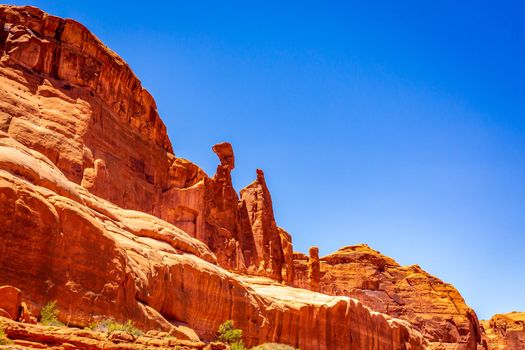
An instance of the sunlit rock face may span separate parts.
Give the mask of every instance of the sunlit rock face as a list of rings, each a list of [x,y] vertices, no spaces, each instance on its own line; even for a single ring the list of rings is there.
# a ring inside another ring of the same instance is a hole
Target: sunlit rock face
[[[493,316],[490,320],[481,322],[482,324],[483,340],[489,350],[518,350],[525,349],[525,312],[513,312],[506,314],[500,314]]]
[[[215,338],[218,325],[231,318],[243,330],[247,346],[267,342],[285,343],[304,349],[408,349],[415,350],[428,348],[426,340],[406,322],[369,309],[359,302],[344,296],[333,296],[281,285],[293,279],[291,236],[275,224],[270,196],[261,171],[240,197],[232,187],[230,174],[235,165],[232,146],[224,142],[213,147],[220,163],[214,176],[210,177],[193,163],[175,156],[153,99],[125,63],[79,23],[50,16],[33,7],[0,6],[0,268],[0,286],[9,285],[20,290],[31,312],[36,316],[47,301],[57,300],[61,319],[69,325],[84,326],[101,318],[132,319],[142,328],[169,330],[181,337],[191,340]]]
[[[394,260],[377,252],[366,245],[359,245],[345,247],[332,254],[319,259],[314,249],[309,257],[299,254],[294,254],[295,276],[295,284],[301,287],[318,290],[322,293],[356,298],[372,309],[407,321],[422,333],[435,348],[476,350],[481,344],[479,325],[475,312],[467,306],[464,300],[454,287],[429,274],[416,265],[403,267]],[[320,272],[315,272],[317,259],[320,263],[318,268]]]
[[[166,129],[157,112],[155,102],[125,62],[103,44],[82,25],[72,20],[64,20],[30,7],[20,8],[3,6],[0,10],[3,26],[0,41],[1,58],[0,73],[0,129],[22,144],[41,153],[57,166],[70,181],[79,184],[90,192],[121,207],[149,213],[176,225],[208,245],[216,255],[220,265],[232,269],[254,273],[262,272],[280,279],[281,271],[267,273],[268,268],[261,269],[261,262],[268,264],[267,255],[259,259],[257,254],[265,248],[256,247],[248,215],[231,183],[231,172],[234,167],[233,149],[229,143],[218,144],[212,148],[221,161],[216,173],[211,179],[197,166],[189,161],[175,157]],[[278,234],[273,240],[272,252],[277,262],[283,255]],[[271,202],[265,215],[273,217]]]

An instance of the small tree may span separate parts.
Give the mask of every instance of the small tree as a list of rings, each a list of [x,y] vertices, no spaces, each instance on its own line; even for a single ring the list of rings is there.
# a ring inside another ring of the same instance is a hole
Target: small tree
[[[246,349],[242,340],[243,331],[240,329],[235,329],[234,324],[232,320],[228,320],[219,326],[218,332],[219,338],[218,336],[219,341],[229,344],[232,350],[244,350]]]
[[[51,301],[46,304],[41,310],[41,317],[40,321],[43,325],[52,326],[63,326],[63,325],[58,319],[59,312],[56,308],[56,301]]]

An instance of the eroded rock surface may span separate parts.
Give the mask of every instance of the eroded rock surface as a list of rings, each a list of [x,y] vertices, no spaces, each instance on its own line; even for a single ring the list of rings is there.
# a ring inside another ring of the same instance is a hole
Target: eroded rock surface
[[[501,314],[496,315],[487,321],[482,321],[483,338],[489,350],[521,350],[525,349],[525,312],[511,312],[513,313]]]
[[[242,207],[246,208],[247,214],[252,231],[256,252],[254,264],[258,266],[257,274],[267,276],[280,281],[284,279],[291,282],[293,279],[293,262],[292,258],[293,250],[291,243],[291,236],[277,226],[274,216],[271,197],[270,193],[267,187],[263,171],[258,168],[256,180],[241,191]]]
[[[216,258],[206,245],[176,227],[149,214],[123,209],[95,196],[81,186],[68,180],[55,165],[38,152],[30,149],[0,131],[0,267],[0,285],[9,284],[22,290],[33,314],[39,314],[39,309],[48,301],[57,300],[62,321],[70,325],[85,326],[100,319],[114,318],[121,322],[132,319],[143,329],[159,329],[184,333],[180,327],[190,327],[201,339],[213,340],[218,325],[231,318],[244,331],[246,344],[253,345],[270,341],[290,344],[305,349],[424,349],[424,339],[406,323],[369,310],[360,303],[346,297],[334,297],[282,285],[270,279],[252,279],[229,272],[216,265]],[[186,333],[189,340],[192,333]]]
[[[56,300],[64,322],[81,327],[100,318],[132,319],[144,329],[168,330],[189,341],[213,340],[218,325],[230,318],[243,330],[248,346],[268,342],[286,343],[304,349],[425,349],[428,345],[422,334],[433,342],[428,346],[450,349],[475,349],[480,338],[476,316],[454,288],[415,267],[404,267],[366,247],[349,247],[320,260],[315,248],[309,255],[293,254],[292,237],[275,223],[271,198],[262,170],[257,172],[257,179],[238,195],[232,186],[231,173],[236,165],[232,146],[225,142],[212,147],[220,162],[213,177],[191,162],[175,156],[153,99],[123,60],[77,22],[54,17],[32,7],[0,6],[0,268],[0,285],[11,284],[27,295],[27,311],[37,314],[46,301]],[[281,285],[294,284],[305,289]]]
[[[163,123],[158,114],[154,100],[123,60],[104,45],[82,25],[72,20],[51,16],[34,7],[0,6],[1,33],[0,40],[0,130],[29,148],[39,152],[57,166],[67,179],[82,186],[90,192],[123,208],[136,210],[151,214],[172,223],[203,242],[214,252],[220,265],[229,269],[253,273],[265,272],[259,268],[262,260],[258,257],[251,225],[247,213],[231,183],[231,172],[235,166],[232,146],[227,143],[215,145],[212,150],[218,155],[220,163],[214,176],[210,178],[197,166],[189,161],[175,157]],[[285,253],[279,251],[279,235],[274,238],[272,250],[276,259]]]
[[[474,311],[468,307],[458,291],[452,286],[427,273],[418,266],[401,267],[395,260],[385,256],[365,245],[345,247],[334,253],[321,258],[319,277],[313,278],[316,274],[313,263],[316,259],[315,249],[310,258],[300,254],[294,256],[296,283],[300,287],[314,289],[330,295],[344,295],[356,298],[374,310],[408,321],[438,348],[451,349],[477,349],[481,339],[477,317]]]

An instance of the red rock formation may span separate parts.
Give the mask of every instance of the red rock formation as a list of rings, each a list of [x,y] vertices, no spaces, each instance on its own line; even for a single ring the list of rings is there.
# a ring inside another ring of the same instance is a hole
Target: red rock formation
[[[36,324],[37,322],[37,318],[33,316],[33,315],[29,310],[28,306],[25,302],[21,302],[20,307],[20,315],[18,319],[18,321],[29,324]]]
[[[42,153],[57,165],[69,179],[77,183],[83,182],[90,191],[125,207],[152,212],[157,205],[158,197],[168,183],[167,165],[173,160],[168,157],[171,147],[165,128],[157,113],[155,103],[150,94],[146,91],[124,61],[107,48],[84,27],[75,21],[62,19],[48,15],[35,8],[1,6],[0,19],[3,25],[0,46],[2,52],[0,72],[4,82],[0,91],[0,129],[27,146]]]
[[[166,350],[170,349],[189,350],[211,350],[211,348],[204,343],[199,341],[191,341],[178,339],[166,333],[150,333],[137,337],[131,334],[122,332],[114,332],[109,335],[99,332],[84,329],[23,324],[0,318],[0,322],[8,338],[13,343],[7,348],[12,349],[43,349],[66,350],[101,350],[105,349],[120,350]]]
[[[521,350],[525,349],[525,312],[514,312],[506,314],[497,314],[488,321],[481,321],[483,334],[483,339],[489,350]]]
[[[316,291],[320,290],[319,289],[320,277],[320,270],[319,251],[318,247],[312,247],[309,249],[308,272],[308,285],[309,289]]]
[[[215,257],[204,244],[168,223],[144,213],[122,209],[89,193],[86,189],[70,181],[43,155],[26,147],[0,132],[0,263],[0,285],[9,284],[23,290],[31,310],[37,314],[40,307],[48,301],[57,299],[61,320],[70,325],[84,326],[94,321],[111,317],[121,321],[132,319],[144,329],[177,330],[189,339],[197,339],[190,333],[183,333],[180,327],[188,326],[205,340],[213,339],[218,325],[228,319],[233,319],[244,332],[246,344],[253,345],[269,341],[286,343],[306,349],[423,349],[425,344],[420,334],[410,328],[408,324],[371,311],[356,301],[343,297],[333,297],[304,290],[283,286],[269,279],[241,277],[215,265]],[[20,260],[20,251],[26,252]]]
[[[279,227],[279,234],[283,255],[283,259],[281,272],[281,276],[284,281],[289,282],[293,282],[294,278],[293,248],[291,235],[283,229]]]
[[[154,101],[122,59],[108,49],[82,25],[72,20],[64,20],[44,13],[37,8],[1,6],[0,21],[5,25],[0,40],[0,129],[24,145],[40,152],[53,162],[69,180],[81,185],[92,193],[124,208],[138,210],[157,216],[180,227],[209,246],[222,266],[241,271],[257,271],[259,262],[249,221],[231,182],[230,172],[234,167],[234,157],[231,145],[226,143],[213,146],[221,162],[214,177],[209,178],[200,168],[188,161],[174,157],[164,125],[158,115]],[[278,237],[273,243],[280,246]]]
[[[247,345],[271,341],[287,343],[306,349],[352,348],[357,349],[423,349],[425,344],[420,335],[404,323],[370,311],[355,301],[282,286],[269,280],[254,280],[231,273],[215,264],[238,269],[247,268],[259,262],[246,202],[241,202],[232,187],[230,173],[235,163],[231,145],[221,144],[214,147],[221,162],[214,177],[210,178],[196,166],[173,155],[164,128],[155,110],[153,101],[125,64],[78,23],[49,16],[34,8],[2,6],[0,16],[5,29],[0,39],[2,55],[0,62],[0,248],[1,284],[11,284],[23,290],[30,310],[37,315],[44,302],[57,299],[61,319],[71,325],[84,326],[101,318],[132,319],[144,329],[165,329],[195,339],[190,327],[203,339],[212,339],[219,324],[230,318],[244,331]],[[283,230],[277,230],[271,241],[283,246],[289,256],[292,240]],[[190,235],[170,224],[146,213],[157,215],[183,227]],[[266,216],[271,216],[271,202],[266,201]]]
[[[162,193],[160,200],[161,204],[158,216],[185,230],[189,234],[205,243],[216,255],[220,265],[234,270],[245,271],[256,261],[255,255],[256,251],[250,224],[247,220],[243,220],[246,216],[246,211],[239,203],[239,198],[232,185],[231,176],[231,171],[234,167],[234,157],[232,148],[229,143],[222,143],[213,147],[221,162],[214,177],[210,178],[196,166],[190,162],[177,158],[170,170],[172,187]]]
[[[210,178],[194,163],[175,157],[153,99],[123,61],[76,21],[59,19],[32,7],[0,6],[0,56],[0,284],[11,284],[25,291],[29,309],[36,314],[45,302],[56,299],[64,322],[81,327],[101,317],[135,320],[141,327],[170,330],[190,339],[212,339],[219,324],[230,318],[243,330],[249,346],[271,340],[309,349],[424,349],[427,343],[407,323],[373,311],[345,295],[361,297],[365,304],[414,323],[430,339],[448,345],[459,341],[458,349],[471,349],[478,339],[476,317],[453,288],[415,268],[402,268],[381,256],[349,250],[320,260],[314,250],[307,259],[292,260],[291,236],[275,224],[271,198],[261,171],[256,181],[241,192],[241,200],[230,182],[235,161],[231,145],[224,143],[213,146],[220,162],[215,175]],[[243,276],[233,272],[257,273],[340,296],[334,297],[281,285],[273,280]],[[436,288],[437,297],[431,297],[430,288]]]
[[[0,316],[6,317],[14,320],[18,320],[20,313],[21,297],[22,293],[19,289],[12,286],[0,286]]]
[[[344,295],[356,298],[374,310],[408,321],[438,348],[442,346],[448,349],[476,349],[481,340],[478,321],[475,312],[469,308],[457,290],[452,286],[430,275],[417,266],[401,267],[397,262],[364,245],[344,247],[336,252],[320,259],[320,272],[319,291],[331,295]],[[295,260],[296,285],[309,289],[309,281],[305,279],[306,261],[298,254]]]
[[[293,277],[293,265],[291,257],[292,250],[291,241],[291,236],[277,226],[274,215],[271,196],[266,184],[263,171],[259,169],[257,171],[257,177],[255,181],[243,189],[240,193],[243,204],[246,208],[254,239],[256,253],[256,258],[253,262],[258,268],[256,273],[281,281],[284,277],[290,281]]]

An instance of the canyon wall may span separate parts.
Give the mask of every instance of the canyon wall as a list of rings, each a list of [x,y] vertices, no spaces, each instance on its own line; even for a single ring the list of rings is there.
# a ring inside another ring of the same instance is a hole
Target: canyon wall
[[[484,342],[488,349],[489,350],[520,350],[525,349],[525,312],[511,312],[513,313],[501,314],[496,315],[487,321],[482,321],[482,329]]]
[[[213,150],[221,160],[216,173],[212,178],[190,161],[175,157],[163,123],[158,114],[155,102],[125,62],[78,22],[49,15],[33,7],[0,6],[0,19],[3,29],[0,34],[0,129],[24,145],[41,153],[54,163],[69,180],[82,186],[94,194],[123,208],[137,210],[154,215],[180,227],[192,236],[207,244],[217,257],[219,264],[229,269],[251,273],[261,273],[281,280],[281,270],[276,266],[270,266],[268,245],[276,261],[287,253],[281,249],[281,236],[275,233],[275,226],[266,226],[267,218],[274,215],[270,207],[264,211],[265,223],[262,227],[256,219],[252,228],[247,209],[232,186],[230,172],[235,168],[232,146],[226,143],[214,146]],[[291,267],[291,254],[288,260]]]
[[[416,265],[403,267],[394,260],[377,252],[366,245],[358,245],[345,247],[330,255],[319,258],[317,249],[311,249],[310,256],[294,253],[295,284],[300,287],[314,290],[330,295],[348,296],[357,299],[372,309],[407,321],[428,339],[434,347],[442,349],[474,350],[482,346],[479,322],[474,311],[468,307],[458,291],[452,286],[429,274]]]
[[[154,101],[125,62],[76,21],[54,17],[32,7],[0,6],[0,267],[0,285],[9,284],[22,289],[32,312],[36,314],[44,303],[55,298],[66,323],[82,326],[101,318],[134,319],[142,328],[170,330],[182,338],[212,340],[218,325],[230,318],[243,330],[248,345],[274,340],[307,349],[443,349],[450,350],[501,349],[523,349],[523,321],[515,316],[497,316],[481,328],[474,311],[468,307],[456,289],[414,265],[406,267],[364,245],[345,247],[323,258],[314,246],[307,255],[293,252],[292,236],[277,225],[263,170],[257,170],[255,180],[238,194],[233,187],[231,173],[235,167],[235,154],[229,142],[212,146],[220,164],[212,177],[190,161],[175,155]]]
[[[44,303],[57,299],[61,320],[72,326],[83,326],[103,318],[133,319],[142,329],[167,329],[182,338],[212,340],[219,324],[230,318],[242,329],[248,346],[273,340],[306,349],[426,349],[426,340],[406,322],[372,311],[357,301],[343,296],[330,296],[280,284],[293,279],[293,266],[291,236],[276,225],[269,193],[262,172],[258,172],[256,181],[238,195],[230,182],[235,159],[231,145],[224,143],[212,147],[220,162],[215,175],[211,178],[193,163],[175,156],[152,97],[141,85],[126,63],[77,22],[48,15],[33,7],[0,6],[0,246],[0,285],[11,285],[22,290],[30,311],[36,315]]]
[[[122,322],[130,318],[143,329],[166,330],[189,340],[213,340],[219,324],[230,318],[244,331],[244,339],[248,346],[270,341],[285,343],[304,349],[426,349],[425,339],[407,323],[370,310],[354,299],[326,295],[283,285],[272,279],[239,275],[219,267],[215,256],[206,245],[171,224],[148,214],[121,208],[92,194],[83,187],[68,180],[50,160],[37,151],[28,148],[0,131],[0,267],[0,285],[11,285],[22,290],[31,312],[36,315],[46,302],[56,300],[62,321],[68,325],[84,327],[93,322],[113,318]]]

